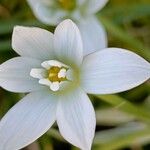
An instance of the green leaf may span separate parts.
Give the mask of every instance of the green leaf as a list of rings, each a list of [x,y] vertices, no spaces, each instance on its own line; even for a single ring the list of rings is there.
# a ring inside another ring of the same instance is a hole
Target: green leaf
[[[8,50],[11,50],[11,41],[10,40],[6,40],[4,41],[0,41],[0,52]]]
[[[127,113],[134,116],[138,119],[144,121],[148,123],[150,123],[150,115],[149,111],[148,111],[145,109],[141,107],[137,106],[125,99],[116,95],[97,95],[97,97],[101,99],[103,101],[109,104],[115,108],[113,109],[118,109]]]
[[[133,116],[118,110],[113,108],[103,108],[96,111],[96,116],[97,124],[100,125],[111,126],[115,126],[121,124],[126,123],[130,121],[133,121],[135,118]]]
[[[116,128],[107,130],[101,131],[97,133],[96,134],[94,142],[94,145],[97,146],[97,150],[101,149],[102,150],[113,150],[120,149],[124,147],[136,145],[143,144],[147,144],[150,140],[150,127],[147,127],[146,125],[138,123],[129,123],[129,124],[117,127]]]
[[[17,25],[26,26],[35,26],[44,27],[46,26],[40,23],[41,22],[30,20],[32,21],[22,21],[14,19],[9,20],[11,19],[7,20],[1,20],[0,27],[0,35],[5,34],[12,33],[13,29],[13,27]]]
[[[112,20],[118,24],[123,23],[128,23],[133,21],[137,19],[139,19],[150,16],[150,5],[146,3],[135,3],[131,5],[128,5],[128,2],[127,4],[123,6],[124,8],[123,10],[122,7],[122,3],[118,4],[120,5],[116,5],[116,3],[112,5],[110,9],[110,7],[105,7],[102,12],[103,15],[105,16],[109,16]]]
[[[140,41],[136,39],[131,35],[125,31],[120,27],[114,24],[114,23],[110,21],[106,18],[101,16],[100,19],[106,28],[108,32],[112,34],[112,36],[116,37],[117,38],[122,41],[128,45],[129,45],[133,48],[132,51],[135,51],[133,52],[137,53],[147,59],[150,60],[150,49],[144,46]]]

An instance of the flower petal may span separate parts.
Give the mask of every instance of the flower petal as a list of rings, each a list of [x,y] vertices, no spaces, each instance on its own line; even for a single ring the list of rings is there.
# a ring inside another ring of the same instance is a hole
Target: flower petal
[[[14,27],[12,39],[12,46],[13,48],[19,55],[24,56],[35,58],[40,58],[38,59],[44,60],[53,58],[53,34],[50,32],[40,28],[32,27],[27,27],[17,26],[15,27]]]
[[[107,36],[102,24],[98,21],[96,17],[92,16],[94,17],[90,17],[82,19],[78,24],[79,30],[80,30],[83,42],[84,50],[84,55],[86,55],[98,50],[102,49],[107,47]]]
[[[56,25],[62,21],[64,17],[68,14],[66,12],[60,9],[59,10],[55,7],[49,7],[41,3],[38,3],[36,6],[36,8],[34,8],[34,13],[36,17],[44,23],[50,25]]]
[[[56,25],[61,22],[66,15],[66,12],[60,9],[58,5],[57,7],[56,4],[57,4],[55,0],[27,0],[34,14],[37,18],[38,19],[42,22],[49,25]]]
[[[13,92],[29,92],[41,89],[44,87],[40,85],[39,86],[38,80],[31,77],[30,74],[31,69],[35,67],[40,67],[41,61],[37,60],[37,59],[22,57],[17,57],[12,59],[11,59],[7,61],[0,65],[0,86],[3,87],[3,88]]]
[[[34,92],[30,94],[25,97],[19,102],[4,116],[0,122],[0,133],[1,150],[17,150],[22,148],[26,146],[34,141],[42,135],[51,127],[54,122],[56,118],[56,114],[57,100],[53,95],[50,95],[48,91],[37,91],[39,92]]]
[[[117,48],[109,48],[94,53],[87,56],[85,58],[83,62],[81,77],[81,85],[85,90],[87,93],[100,94],[107,94],[120,92],[128,90],[137,86],[141,84],[150,78],[150,64],[141,57],[132,52],[125,50]]]
[[[60,132],[65,139],[74,145],[78,147],[83,150],[90,150],[95,131],[95,127],[96,123],[95,114],[93,107],[87,95],[81,90],[83,89],[78,89],[72,93],[62,97],[58,106],[57,113],[57,121],[59,128]]]
[[[82,61],[83,57],[83,49],[81,37],[79,29],[77,27],[71,20],[67,19],[58,25],[55,31],[54,38],[54,44],[56,56],[63,62],[64,61],[69,61],[71,63],[78,65],[80,65]]]
[[[33,12],[37,19],[38,19],[42,22],[48,25],[54,25],[54,26],[58,24],[59,23],[72,14],[72,11],[71,13],[64,9],[59,6],[59,2],[58,2],[55,0],[27,0],[27,1],[29,4]],[[87,0],[76,0],[76,7],[78,8],[82,7]]]
[[[106,4],[108,1],[109,0],[86,0],[84,6],[85,10],[86,8],[86,13],[88,14],[92,14],[97,12],[103,8]]]

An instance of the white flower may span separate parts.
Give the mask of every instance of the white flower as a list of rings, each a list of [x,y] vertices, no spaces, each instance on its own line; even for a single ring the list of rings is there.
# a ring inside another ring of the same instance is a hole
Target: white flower
[[[107,36],[103,26],[96,17],[95,14],[104,7],[108,0],[27,0],[33,11],[36,17],[42,22],[49,25],[56,25],[65,19],[71,19],[78,25],[79,29],[81,32],[82,40],[83,38],[84,55],[86,55],[90,53],[107,47]]]
[[[91,147],[96,125],[94,109],[86,93],[97,94],[106,94],[119,92],[127,90],[139,85],[150,78],[150,64],[139,56],[129,51],[117,48],[109,48],[101,50],[83,57],[83,51],[80,33],[76,25],[70,20],[65,20],[57,27],[54,34],[39,28],[22,27],[18,26],[14,28],[12,39],[12,47],[22,57],[17,57],[7,61],[0,65],[0,86],[10,91],[17,92],[31,92],[15,105],[3,118],[0,122],[0,150],[18,150],[33,142],[48,130],[56,120],[61,134],[69,142],[83,150],[90,150]]]

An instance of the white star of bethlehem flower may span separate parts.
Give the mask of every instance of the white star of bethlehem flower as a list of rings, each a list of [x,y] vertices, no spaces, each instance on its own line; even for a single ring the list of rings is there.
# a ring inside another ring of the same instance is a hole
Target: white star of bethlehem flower
[[[54,34],[43,29],[32,27],[26,27],[16,26],[14,29],[12,39],[12,47],[21,56],[9,60],[0,65],[0,86],[9,91],[16,92],[30,92],[12,108],[8,112],[0,121],[0,150],[18,150],[26,146],[36,140],[48,130],[57,121],[60,133],[66,140],[75,146],[83,150],[91,150],[91,147],[94,136],[96,122],[94,109],[86,93],[95,94],[106,94],[115,93],[128,90],[141,84],[150,78],[150,63],[134,53],[120,48],[107,48],[88,55],[83,57],[83,51],[80,33],[76,25],[70,20],[65,20],[57,26]]]
[[[48,25],[56,25],[65,19],[71,19],[76,23],[80,30],[83,42],[84,52],[83,50],[84,55],[86,55],[98,50],[103,49],[107,47],[107,36],[104,28],[100,21],[97,19],[95,14],[100,10],[107,4],[108,0],[27,0],[33,12],[37,19],[38,19],[42,22]]]

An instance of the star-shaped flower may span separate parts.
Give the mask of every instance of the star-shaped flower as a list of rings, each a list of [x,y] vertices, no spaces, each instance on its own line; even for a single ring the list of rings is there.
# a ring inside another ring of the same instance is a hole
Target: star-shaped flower
[[[17,92],[31,92],[21,100],[4,116],[0,122],[0,150],[17,150],[22,148],[33,142],[42,135],[57,121],[58,126],[61,134],[66,140],[83,150],[90,150],[95,130],[96,121],[93,107],[88,97],[87,93],[94,94],[106,94],[119,92],[127,90],[139,85],[150,78],[150,64],[139,56],[129,51],[117,48],[109,48],[101,50],[83,57],[83,48],[80,33],[76,25],[70,20],[66,20],[61,23],[57,27],[54,34],[43,29],[32,27],[26,27],[16,26],[14,29],[12,39],[12,47],[21,56],[9,60],[0,65],[0,86],[10,91]]]
[[[100,22],[96,17],[95,14],[104,7],[108,0],[27,0],[33,11],[36,17],[37,18],[42,22],[48,25],[56,25],[65,19],[72,19],[78,26],[81,33],[82,39],[83,39],[84,55],[86,55],[90,53],[107,47],[107,36],[103,26]]]

